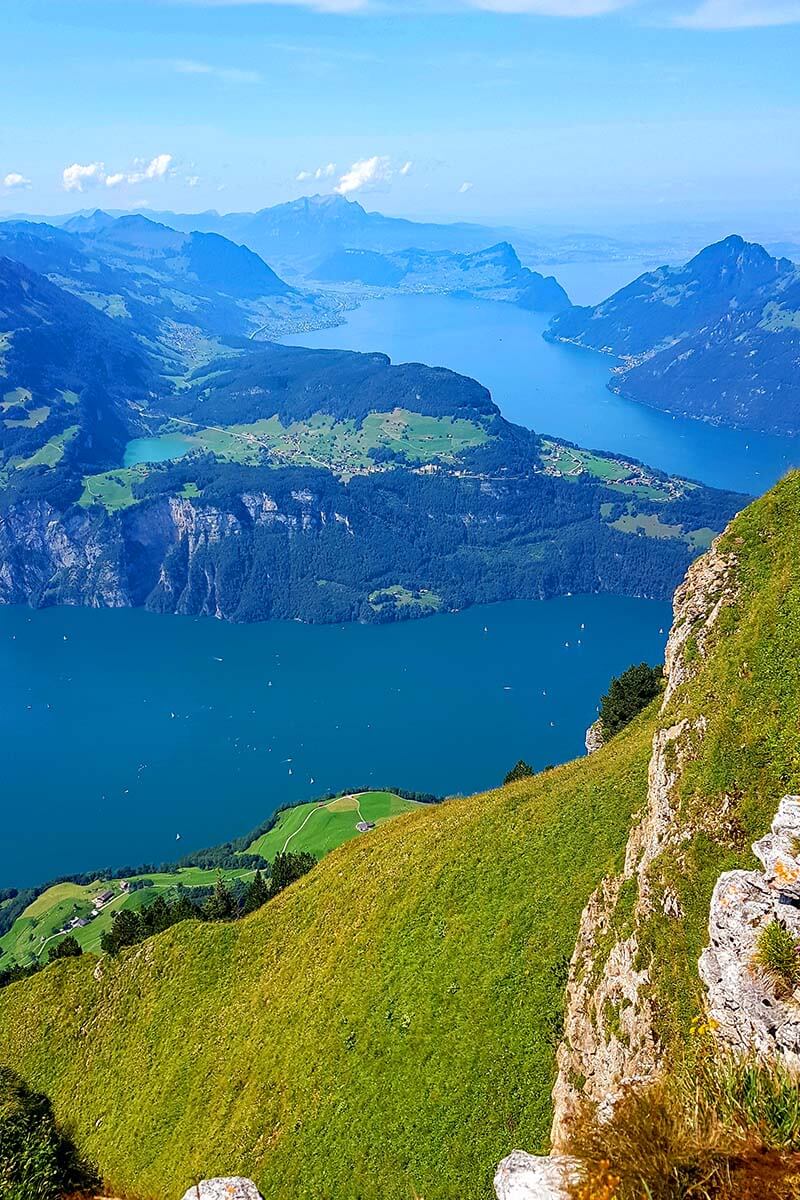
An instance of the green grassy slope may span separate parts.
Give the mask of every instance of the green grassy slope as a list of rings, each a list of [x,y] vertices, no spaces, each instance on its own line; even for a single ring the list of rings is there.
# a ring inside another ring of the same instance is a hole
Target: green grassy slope
[[[248,852],[262,855],[271,862],[277,853],[287,850],[293,853],[308,852],[319,858],[355,836],[359,836],[356,826],[361,820],[378,825],[393,817],[420,808],[420,804],[385,791],[371,791],[320,802],[316,801],[292,807],[281,814],[275,826],[248,846]]]
[[[243,1172],[272,1198],[323,1198],[485,1200],[495,1162],[514,1144],[545,1146],[565,959],[571,954],[582,905],[603,874],[619,867],[632,809],[643,801],[653,721],[646,714],[601,754],[495,792],[423,809],[387,823],[379,838],[360,836],[326,857],[315,870],[263,909],[230,927],[185,923],[97,967],[94,957],[60,963],[0,993],[0,1061],[10,1060],[33,1085],[46,1089],[83,1150],[95,1157],[109,1181],[126,1194],[165,1200],[181,1194],[195,1176]]]

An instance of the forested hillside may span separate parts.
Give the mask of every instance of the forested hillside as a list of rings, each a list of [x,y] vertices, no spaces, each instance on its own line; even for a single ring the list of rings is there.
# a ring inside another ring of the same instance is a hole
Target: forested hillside
[[[394,365],[383,355],[306,349],[237,340],[215,346],[206,338],[203,363],[192,365],[197,342],[189,338],[179,371],[133,317],[114,316],[17,263],[5,259],[0,279],[0,355],[5,376],[0,433],[0,603],[126,605],[245,621],[279,617],[316,621],[389,620],[490,601],[594,591],[667,598],[691,559],[746,499],[670,476],[627,459],[579,450],[504,421],[484,386],[454,372],[413,363]],[[142,253],[141,239],[155,239],[156,262],[179,234],[138,221],[104,227],[97,236],[121,238],[124,252]]]

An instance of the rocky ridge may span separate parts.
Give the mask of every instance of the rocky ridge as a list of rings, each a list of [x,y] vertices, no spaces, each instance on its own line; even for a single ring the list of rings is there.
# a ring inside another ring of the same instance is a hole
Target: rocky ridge
[[[558,1075],[553,1090],[554,1116],[551,1137],[553,1154],[540,1158],[517,1150],[500,1164],[494,1183],[498,1200],[563,1200],[575,1165],[563,1154],[569,1118],[579,1098],[589,1099],[608,1112],[626,1086],[653,1078],[662,1066],[662,1048],[658,1034],[647,959],[640,951],[640,933],[648,918],[658,909],[669,918],[680,919],[682,912],[678,896],[658,882],[654,867],[665,852],[678,853],[688,834],[675,819],[673,796],[682,772],[705,731],[704,717],[687,718],[680,713],[680,689],[697,674],[708,653],[721,612],[737,600],[736,558],[722,551],[718,538],[708,553],[693,564],[674,598],[674,619],[665,656],[665,690],[660,711],[666,722],[654,734],[645,803],[630,832],[622,873],[605,879],[586,903],[569,969],[563,1037],[557,1052]],[[587,750],[594,750],[591,728],[587,733]]]
[[[673,704],[682,685],[699,671],[721,611],[736,599],[735,560],[721,551],[716,541],[707,555],[693,563],[674,599],[674,619],[665,656],[666,685],[661,711],[669,722],[654,734],[645,806],[630,832],[622,874],[605,880],[590,898],[583,913],[567,987],[565,1030],[558,1052],[558,1074],[554,1090],[553,1145],[558,1148],[564,1137],[566,1122],[579,1094],[602,1105],[612,1103],[624,1085],[651,1077],[659,1068],[661,1054],[648,987],[650,973],[639,952],[639,929],[658,906],[668,916],[680,918],[680,903],[670,891],[653,885],[651,867],[662,854],[682,841],[684,834],[673,818],[672,796],[685,762],[705,730],[703,718],[683,719]]]
[[[250,1180],[242,1177],[218,1177],[199,1182],[188,1189],[182,1200],[262,1200],[261,1195],[254,1183]]]
[[[599,717],[587,728],[585,736],[585,748],[588,755],[597,752],[605,743],[605,739],[602,722]]]

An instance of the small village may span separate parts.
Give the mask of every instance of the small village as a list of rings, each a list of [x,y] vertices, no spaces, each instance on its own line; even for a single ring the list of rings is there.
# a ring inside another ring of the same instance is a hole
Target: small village
[[[88,926],[112,901],[120,896],[129,894],[131,890],[130,882],[126,880],[119,880],[119,893],[109,889],[105,889],[92,898],[92,907],[88,915],[73,917],[51,936],[60,936],[71,932],[76,929]]]

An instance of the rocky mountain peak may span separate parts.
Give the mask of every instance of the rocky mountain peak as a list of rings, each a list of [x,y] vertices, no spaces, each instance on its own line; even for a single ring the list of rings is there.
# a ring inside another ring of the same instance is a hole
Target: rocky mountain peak
[[[748,287],[757,287],[774,280],[776,276],[795,269],[788,259],[774,259],[761,244],[746,241],[739,235],[732,235],[705,248],[686,265],[685,272],[701,278],[707,286],[715,284],[730,287],[736,280]]]

